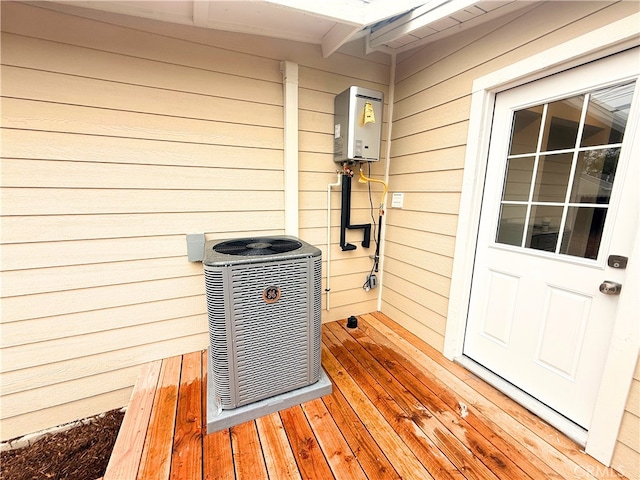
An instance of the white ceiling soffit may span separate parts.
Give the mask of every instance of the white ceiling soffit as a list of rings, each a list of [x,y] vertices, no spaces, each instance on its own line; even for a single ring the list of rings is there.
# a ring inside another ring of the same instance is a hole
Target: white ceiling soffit
[[[475,26],[511,12],[531,5],[532,1],[514,0],[449,0],[435,5],[431,2],[423,5],[390,22],[369,29],[367,36],[367,49],[371,51],[378,50],[400,53],[432,42]]]
[[[371,25],[406,12],[425,3],[425,0],[131,0],[63,0],[46,4],[64,4],[74,7],[82,7],[90,9],[206,28],[260,35],[321,45],[323,55],[327,57],[348,41]],[[442,3],[448,0],[430,0],[430,2]]]
[[[507,0],[478,1],[470,0],[132,0],[70,0],[55,2],[45,2],[51,5],[57,3],[103,11],[213,29],[260,35],[321,45],[323,56],[328,57],[344,44],[365,35],[368,51],[381,50],[389,53],[404,51],[459,31],[462,24],[472,26],[506,12],[509,5],[525,6],[530,2]]]
[[[426,3],[445,3],[450,0],[319,0],[266,0],[267,2],[280,5],[310,15],[335,21],[333,26],[324,34],[320,40],[323,56],[328,57],[341,46],[354,38],[358,33],[363,32],[370,26],[412,10]]]

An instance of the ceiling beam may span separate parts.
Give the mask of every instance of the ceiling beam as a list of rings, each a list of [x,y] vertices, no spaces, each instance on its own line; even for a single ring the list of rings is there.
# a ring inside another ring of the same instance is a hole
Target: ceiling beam
[[[365,27],[363,26],[356,26],[336,23],[333,27],[323,38],[321,44],[323,58],[328,57],[348,41],[355,35]]]
[[[353,25],[363,25],[365,14],[364,5],[354,2],[339,0],[326,0],[322,1],[314,0],[266,0],[267,2],[289,8],[300,12],[304,12],[311,15],[335,21],[341,23]]]

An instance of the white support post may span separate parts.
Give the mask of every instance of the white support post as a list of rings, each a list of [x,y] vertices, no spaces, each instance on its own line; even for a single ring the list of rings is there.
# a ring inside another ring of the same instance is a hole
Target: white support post
[[[290,61],[281,61],[281,68],[283,79],[284,134],[284,188],[285,234],[294,236],[298,236],[299,222],[298,177],[299,170],[298,165],[298,64]]]
[[[392,134],[393,116],[393,107],[395,99],[395,89],[396,67],[397,63],[396,54],[392,52],[391,57],[391,63],[389,83],[389,92],[387,100],[388,104],[388,112],[385,159],[386,161],[385,168],[384,181],[389,185]],[[380,239],[379,264],[379,288],[377,302],[377,310],[382,312],[382,300],[384,285],[383,280],[384,274],[384,270],[386,227],[386,208],[387,201],[385,197],[385,204],[381,207],[385,210],[385,214],[381,219],[381,223],[379,229],[385,227],[382,231],[382,235]]]

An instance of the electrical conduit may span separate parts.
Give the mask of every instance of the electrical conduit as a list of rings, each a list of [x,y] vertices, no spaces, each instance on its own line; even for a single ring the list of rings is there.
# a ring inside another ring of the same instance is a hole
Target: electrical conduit
[[[379,272],[379,264],[380,246],[382,235],[382,227],[384,212],[384,205],[388,187],[387,182],[377,179],[370,178],[364,175],[361,167],[359,173],[359,181],[363,183],[380,183],[384,187],[379,206],[379,214],[377,239],[375,239],[376,249],[374,257],[374,266],[372,271]]]

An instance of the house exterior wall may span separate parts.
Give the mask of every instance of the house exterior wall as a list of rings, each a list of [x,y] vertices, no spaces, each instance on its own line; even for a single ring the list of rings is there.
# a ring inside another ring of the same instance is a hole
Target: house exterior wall
[[[614,4],[565,2],[538,3],[481,26],[398,56],[396,80],[389,180],[391,192],[405,192],[404,209],[389,209],[387,219],[382,300],[382,311],[438,349],[443,349],[454,250],[469,120],[472,82],[478,78],[637,12],[639,6],[634,2],[621,2]],[[629,442],[637,432],[637,402],[631,407],[638,383],[636,378],[623,420],[613,466],[628,475],[638,471],[639,458],[637,443]]]
[[[612,5],[601,2],[584,2],[577,8],[575,2],[537,2],[530,6],[475,28],[398,56],[397,63],[389,181],[391,192],[405,192],[404,208],[387,210],[384,285],[382,300],[382,310],[442,351],[447,311],[468,126],[472,81],[479,77],[636,12],[638,6],[633,2],[622,2]]]
[[[4,440],[126,405],[141,363],[207,347],[208,341],[202,265],[186,260],[186,233],[206,233],[207,240],[284,233],[283,88],[281,60],[299,63],[299,237],[326,250],[326,185],[336,180],[333,158],[333,97],[353,83],[388,93],[389,57],[378,53],[363,59],[359,52],[348,51],[323,59],[318,46],[214,31],[77,9],[72,6],[2,2],[2,313],[1,432]],[[376,293],[360,288],[371,265],[367,250],[343,254],[339,248],[339,191],[333,193],[332,236],[333,269],[331,311],[323,311],[325,320],[376,310]],[[365,187],[354,185],[353,222],[365,222],[370,217]]]
[[[634,375],[621,425],[619,434],[615,449],[611,466],[618,471],[623,472],[631,480],[640,480],[640,358],[639,358]]]

